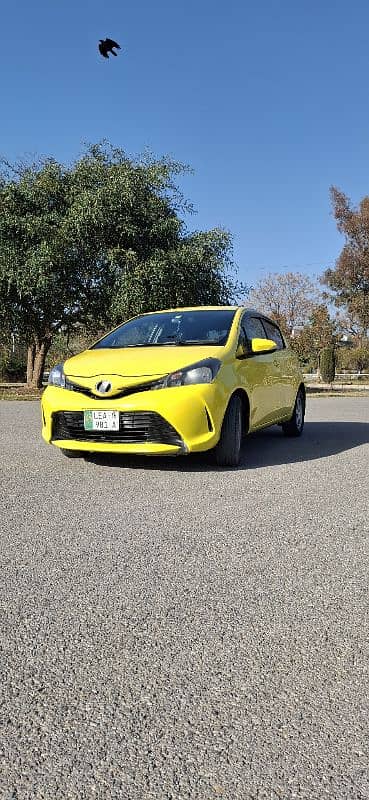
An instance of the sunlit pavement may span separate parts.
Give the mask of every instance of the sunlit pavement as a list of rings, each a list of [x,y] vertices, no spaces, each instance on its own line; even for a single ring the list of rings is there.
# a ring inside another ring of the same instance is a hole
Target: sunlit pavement
[[[193,800],[265,798],[347,799],[368,797],[369,692],[368,688],[369,398],[308,398],[307,424],[302,439],[285,439],[278,427],[246,439],[240,469],[218,470],[208,455],[169,460],[108,458],[71,461],[41,441],[38,402],[0,402],[1,582],[2,705],[1,798],[22,800],[55,799]]]

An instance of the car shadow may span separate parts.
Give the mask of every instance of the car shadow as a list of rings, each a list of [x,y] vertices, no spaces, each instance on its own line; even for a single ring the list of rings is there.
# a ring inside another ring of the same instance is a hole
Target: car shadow
[[[242,448],[240,464],[235,468],[218,467],[215,463],[213,452],[208,452],[175,457],[148,457],[105,454],[89,454],[86,459],[93,463],[118,468],[144,469],[177,472],[197,472],[213,470],[220,471],[255,469],[264,467],[309,461],[336,455],[369,442],[369,423],[353,422],[307,422],[302,436],[297,438],[285,437],[280,427],[275,426],[250,435],[246,438]]]

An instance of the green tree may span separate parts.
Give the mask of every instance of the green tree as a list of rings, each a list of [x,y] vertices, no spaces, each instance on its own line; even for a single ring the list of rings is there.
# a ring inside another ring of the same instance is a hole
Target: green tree
[[[335,350],[334,346],[330,345],[322,349],[320,356],[320,372],[322,380],[326,382],[333,383],[335,377],[336,361]]]
[[[327,305],[321,304],[314,308],[308,321],[300,332],[290,340],[291,347],[297,352],[302,363],[306,366],[317,368],[319,363],[319,353],[325,347],[334,343],[337,337],[336,324],[330,317]]]
[[[169,159],[129,159],[123,151],[104,144],[90,146],[83,157],[68,168],[51,159],[19,167],[4,164],[0,178],[0,321],[26,340],[28,347],[27,382],[33,386],[40,386],[46,357],[56,333],[82,327],[91,332],[100,330],[133,314],[170,305],[232,302],[246,289],[234,278],[230,235],[222,229],[193,233],[187,232],[180,214],[189,208],[177,188],[176,179],[186,168]]]
[[[369,370],[369,341],[365,346],[343,348],[339,352],[339,362],[340,368],[347,369],[357,372],[361,372]]]
[[[325,270],[322,281],[328,285],[335,295],[334,300],[337,306],[346,308],[351,317],[360,322],[363,334],[369,330],[369,197],[364,197],[357,209],[351,208],[349,200],[344,193],[332,186],[331,195],[333,210],[339,232],[345,236],[345,243],[334,269]]]
[[[115,321],[119,319],[149,310],[159,310],[164,307],[177,307],[201,304],[226,304],[237,297],[241,291],[236,282],[230,278],[230,260],[231,240],[228,232],[217,229],[212,231],[189,234],[166,251],[157,250],[146,260],[131,265],[130,269],[122,271],[117,283],[117,290],[112,303],[112,310]]]

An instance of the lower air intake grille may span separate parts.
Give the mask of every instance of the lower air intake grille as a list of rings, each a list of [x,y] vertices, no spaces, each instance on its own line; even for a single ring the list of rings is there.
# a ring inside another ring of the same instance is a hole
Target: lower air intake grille
[[[65,440],[135,444],[142,443],[168,444],[178,446],[182,445],[182,440],[178,433],[165,419],[155,412],[119,412],[119,431],[84,431],[84,412],[73,412],[65,411],[52,414],[52,440]]]

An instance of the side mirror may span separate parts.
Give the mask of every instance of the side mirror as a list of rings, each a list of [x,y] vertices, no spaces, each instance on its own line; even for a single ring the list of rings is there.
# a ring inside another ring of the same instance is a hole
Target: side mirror
[[[268,339],[256,338],[251,339],[251,347],[252,353],[258,354],[274,352],[277,348],[277,344],[272,340]]]

